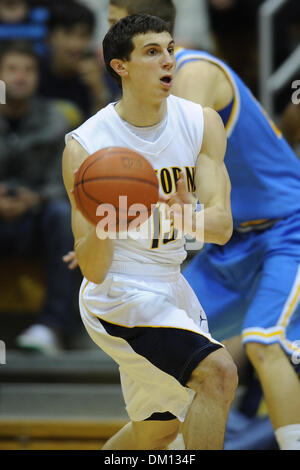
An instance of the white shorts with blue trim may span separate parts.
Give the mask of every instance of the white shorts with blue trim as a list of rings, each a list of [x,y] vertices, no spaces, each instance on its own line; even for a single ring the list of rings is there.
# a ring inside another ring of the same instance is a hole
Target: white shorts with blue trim
[[[195,393],[186,385],[193,370],[207,355],[222,347],[222,344],[214,340],[209,333],[206,316],[194,292],[181,274],[178,266],[166,266],[126,264],[114,262],[104,282],[98,286],[84,279],[80,291],[80,311],[83,322],[93,341],[119,365],[122,389],[128,415],[132,421],[141,421],[147,419],[168,419],[177,418],[183,422]]]

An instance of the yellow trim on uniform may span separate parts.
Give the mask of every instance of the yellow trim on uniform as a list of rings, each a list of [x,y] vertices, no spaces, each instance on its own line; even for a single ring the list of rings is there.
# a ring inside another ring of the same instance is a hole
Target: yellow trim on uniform
[[[257,220],[253,220],[241,223],[239,226],[242,227],[247,227],[253,225],[258,225],[263,224],[269,221],[271,219],[259,219]]]
[[[270,117],[262,106],[254,96],[253,97],[254,99],[260,108],[262,112],[267,120],[270,126],[277,137],[277,138],[281,138],[282,137],[282,133],[275,123],[274,122]]]
[[[281,328],[277,330],[277,331],[269,333],[263,333],[265,332],[255,330],[242,333],[242,337],[253,336],[261,336],[267,338],[269,338],[273,336],[277,336],[282,334],[282,328]]]
[[[280,325],[284,328],[281,337],[281,341],[286,348],[289,352],[300,351],[298,344],[295,344],[295,341],[293,342],[286,338],[285,331],[286,331],[286,327],[290,319],[294,312],[294,308],[297,301],[300,297],[300,280],[298,286],[296,289],[296,291],[283,318],[279,324]]]
[[[234,101],[232,109],[228,121],[225,126],[226,134],[230,135],[233,129],[234,124],[236,119],[239,114],[240,108],[240,103],[239,92],[234,80],[229,69],[227,69],[226,64],[222,64],[217,58],[196,55],[191,53],[182,58],[181,62],[185,62],[187,60],[205,60],[214,64],[220,68],[224,73],[230,82],[233,88],[234,92]],[[278,138],[282,138],[282,133],[271,118],[268,115],[264,109],[252,93],[251,92],[252,97],[264,115],[273,131]],[[183,50],[189,50],[181,47],[182,48],[175,49],[175,54]],[[201,54],[201,51],[198,52]],[[180,64],[180,60],[178,63]]]
[[[90,281],[86,280],[86,283],[82,290],[81,295],[81,299],[83,302],[83,295],[85,291],[85,290],[88,285]]]
[[[284,315],[283,319],[280,323],[280,326],[281,324],[284,328],[287,325],[289,318],[292,314],[293,312],[293,308],[296,302],[300,296],[300,282],[296,290],[296,292],[285,315]]]
[[[225,126],[226,133],[228,134],[231,129],[232,124],[234,120],[237,116],[238,114],[237,110],[238,102],[235,91],[234,94],[234,101],[230,116]]]
[[[285,343],[287,347],[288,348],[293,351],[299,351],[300,353],[300,346],[296,344],[297,342],[297,340],[296,340],[292,342],[285,337],[283,339],[283,343]],[[299,345],[299,340],[298,343]]]
[[[108,323],[112,325],[119,326],[126,328],[134,328],[138,327],[143,328],[167,328],[178,329],[198,334],[205,337],[206,338],[211,342],[216,344],[220,344],[223,348],[225,346],[224,345],[211,337],[210,336],[209,332],[207,336],[204,332],[202,333],[198,333],[197,331],[189,330],[184,328],[169,326],[164,326],[158,325],[160,326],[146,325],[138,325],[132,326],[124,325],[112,322],[105,319],[97,315],[90,311],[85,302],[83,298],[83,294],[84,294],[86,288],[90,282],[88,279],[81,293],[81,300],[84,307],[90,315],[94,316],[93,317],[101,319]],[[122,339],[124,338],[119,338]]]
[[[242,333],[242,337],[245,338],[251,336],[256,336],[266,338],[270,338],[275,336],[279,336],[279,341],[282,345],[288,352],[292,354],[294,352],[300,353],[300,348],[296,342],[296,341],[292,342],[286,338],[286,328],[289,322],[291,316],[293,315],[295,306],[300,297],[300,279],[298,285],[294,294],[291,300],[288,305],[288,308],[286,312],[283,316],[282,320],[277,323],[277,331],[273,331],[270,333],[265,333],[261,331],[253,330]],[[291,291],[294,289],[295,282],[294,284]],[[297,274],[296,279],[297,281],[298,276]]]
[[[240,108],[240,101],[239,92],[234,80],[229,70],[228,70],[220,63],[210,58],[206,58],[206,60],[211,62],[220,68],[226,76],[230,82],[232,86],[233,90],[233,104],[231,112],[228,120],[225,126],[225,129],[227,134],[231,133],[236,120],[239,114]]]

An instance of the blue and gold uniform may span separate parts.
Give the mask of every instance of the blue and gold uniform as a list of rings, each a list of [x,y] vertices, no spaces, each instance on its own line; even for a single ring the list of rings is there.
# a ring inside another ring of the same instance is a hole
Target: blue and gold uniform
[[[220,60],[205,52],[181,49],[176,54],[178,70],[189,62],[197,60],[206,60],[220,67],[232,85],[233,98],[226,108],[218,111],[226,129],[228,139],[225,162],[230,177],[232,188],[231,199],[234,230],[232,238],[225,246],[207,245],[200,253],[195,256],[184,272],[185,277],[192,286],[207,313],[210,328],[214,337],[221,340],[242,333],[244,343],[253,341],[268,344],[279,342],[287,353],[295,354],[300,345],[300,162],[273,122],[269,118],[248,88],[231,68]]]

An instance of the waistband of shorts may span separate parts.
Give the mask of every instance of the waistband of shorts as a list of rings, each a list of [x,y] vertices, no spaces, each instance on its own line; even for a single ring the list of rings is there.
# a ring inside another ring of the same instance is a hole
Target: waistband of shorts
[[[143,277],[159,278],[167,281],[174,280],[178,278],[180,274],[180,265],[174,265],[147,263],[129,262],[125,262],[113,261],[110,267],[109,272],[117,274],[137,275]]]

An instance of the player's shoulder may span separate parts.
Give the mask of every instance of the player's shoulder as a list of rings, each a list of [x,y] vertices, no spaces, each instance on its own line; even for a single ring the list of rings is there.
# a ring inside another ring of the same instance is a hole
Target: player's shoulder
[[[107,124],[110,120],[111,108],[113,104],[111,103],[104,108],[100,110],[80,125],[80,126],[66,134],[65,139],[65,143],[67,144],[75,138],[81,145],[81,146],[91,154],[93,149],[89,147],[96,135],[104,135],[106,128]]]
[[[113,105],[113,103],[111,103],[101,109],[85,121],[78,127],[72,132],[76,132],[89,129],[94,129],[107,121],[108,115],[111,111],[111,109]]]
[[[171,110],[171,114],[175,117],[176,115],[177,122],[181,123],[181,127],[192,129],[200,127],[201,128],[203,121],[203,107],[199,104],[191,101],[184,98],[178,97],[174,95],[170,95],[168,99],[168,109]]]
[[[202,114],[203,110],[202,106],[199,104],[186,99],[174,95],[170,95],[168,99],[168,103],[171,107],[171,109],[176,109],[182,112],[183,113],[187,113],[191,112],[200,113]]]
[[[201,83],[206,82],[214,83],[227,82],[234,82],[235,80],[232,69],[230,68],[228,64],[218,57],[215,56],[206,51],[182,49],[176,55],[176,66],[177,80],[179,76],[184,82],[188,76],[189,80],[191,77],[197,80],[201,77]]]
[[[172,112],[169,113],[171,121],[173,120],[172,124],[175,128],[179,128],[182,133],[187,137],[187,141],[192,142],[193,148],[195,150],[195,154],[198,155],[202,144],[204,124],[204,118],[203,109],[201,105],[177,96],[170,95],[168,99],[168,111],[171,107]]]
[[[216,66],[221,67],[227,66],[222,60],[211,54],[205,51],[193,49],[186,49],[182,48],[177,51],[175,55],[176,59],[176,67],[177,71],[182,69],[186,71],[188,69],[192,70],[195,69],[199,69],[203,70],[214,71]]]

